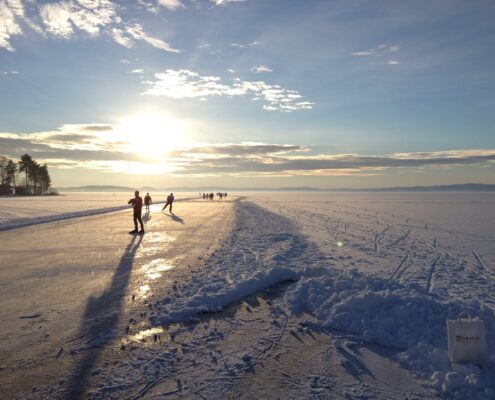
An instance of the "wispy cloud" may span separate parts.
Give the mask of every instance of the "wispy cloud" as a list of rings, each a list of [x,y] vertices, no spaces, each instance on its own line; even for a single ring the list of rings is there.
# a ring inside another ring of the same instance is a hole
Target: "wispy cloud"
[[[355,56],[361,57],[374,56],[381,56],[388,55],[391,53],[395,53],[399,51],[400,47],[397,45],[382,44],[378,46],[370,49],[352,52],[350,55]]]
[[[153,37],[146,33],[141,25],[136,23],[131,26],[127,27],[126,33],[133,37],[134,39],[138,40],[142,40],[150,44],[154,47],[170,52],[179,53],[180,50],[173,48],[170,44],[159,39]]]
[[[238,48],[243,48],[254,47],[258,45],[259,45],[259,41],[256,40],[249,43],[244,44],[240,43],[238,43],[234,42],[230,44],[231,47]]]
[[[230,3],[238,3],[246,1],[247,0],[210,0],[216,5],[226,5]]]
[[[164,72],[155,74],[155,80],[145,82],[149,88],[143,93],[148,95],[168,97],[176,99],[187,98],[198,98],[205,99],[211,96],[225,96],[229,97],[250,95],[254,101],[260,100],[266,103],[262,108],[268,111],[283,111],[288,112],[313,108],[314,103],[309,101],[303,100],[302,96],[296,91],[283,88],[278,85],[271,85],[262,81],[245,81],[238,78],[233,78],[231,84],[222,83],[222,78],[215,76],[202,76],[195,72],[188,70],[177,70],[169,69]]]
[[[256,73],[273,72],[273,69],[270,68],[264,65],[259,65],[251,68],[251,71]]]
[[[246,142],[238,143],[214,143],[192,144],[171,149],[158,159],[150,159],[132,151],[131,143],[121,133],[118,126],[105,124],[66,124],[56,130],[21,134],[7,133],[0,133],[0,147],[4,156],[15,157],[27,152],[41,162],[49,162],[51,168],[88,168],[106,171],[161,173],[165,170],[175,175],[204,176],[296,176],[309,175],[332,176],[352,175],[357,176],[383,173],[383,171],[392,169],[447,168],[466,165],[495,166],[495,149],[478,149],[396,153],[380,155],[342,154],[314,154],[318,149],[300,145]]]
[[[9,51],[15,51],[14,47],[11,45],[10,41],[11,37],[23,34],[22,33],[22,28],[17,20],[19,16],[19,12],[16,12],[16,8],[12,7],[8,1],[4,0],[0,0],[0,19],[1,23],[0,28],[0,48],[3,48]]]
[[[144,41],[154,47],[166,51],[175,53],[180,52],[168,43],[147,33],[141,25],[133,20],[127,22],[120,13],[122,7],[110,0],[65,0],[47,3],[40,3],[32,2],[31,7],[35,18],[41,21],[39,26],[26,16],[22,4],[19,0],[0,0],[0,47],[9,51],[15,51],[11,38],[25,34],[23,29],[30,29],[45,36],[69,39],[76,37],[80,32],[95,37],[102,35],[106,35],[119,45],[129,48],[134,46],[136,40]],[[161,4],[170,9],[175,9],[183,4],[178,0],[160,0]]]

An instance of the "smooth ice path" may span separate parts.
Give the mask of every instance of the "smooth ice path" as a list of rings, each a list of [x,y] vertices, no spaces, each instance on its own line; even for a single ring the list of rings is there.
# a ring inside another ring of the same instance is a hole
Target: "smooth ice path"
[[[69,391],[74,399],[79,392],[76,380],[85,384],[99,363],[103,365],[112,364],[110,353],[121,348],[120,338],[125,337],[129,324],[133,326],[146,319],[146,303],[162,298],[175,283],[169,273],[174,271],[175,280],[182,275],[190,275],[189,268],[199,268],[207,254],[221,241],[232,220],[232,202],[204,203],[190,201],[174,204],[174,214],[160,213],[161,205],[153,206],[150,214],[145,216],[147,233],[143,237],[128,235],[133,222],[129,210],[104,215],[21,228],[0,233],[2,248],[0,255],[2,308],[0,330],[1,352],[0,398],[63,398]]]

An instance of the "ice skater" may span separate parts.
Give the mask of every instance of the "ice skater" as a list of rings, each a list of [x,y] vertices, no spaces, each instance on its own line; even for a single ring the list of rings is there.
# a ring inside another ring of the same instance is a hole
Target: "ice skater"
[[[145,208],[148,213],[150,209],[150,207],[151,203],[152,205],[152,199],[148,192],[144,198]]]
[[[174,199],[173,193],[169,193],[171,194],[167,197],[167,199],[166,203],[162,210],[163,212],[169,205],[169,210],[171,214],[172,212],[172,206]]]
[[[131,234],[143,234],[145,233],[142,218],[141,216],[142,212],[143,200],[139,195],[139,191],[135,191],[135,196],[134,198],[129,200],[128,204],[132,204],[133,208],[133,220],[135,228],[134,230],[129,232]],[[139,221],[141,229],[138,233],[138,227],[137,222]]]

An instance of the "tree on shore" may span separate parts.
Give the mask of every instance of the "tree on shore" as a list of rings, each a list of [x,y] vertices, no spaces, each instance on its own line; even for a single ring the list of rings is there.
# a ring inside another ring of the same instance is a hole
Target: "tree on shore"
[[[49,193],[51,185],[51,179],[48,171],[48,167],[46,163],[41,165],[30,157],[28,154],[23,154],[19,162],[15,162],[3,156],[0,156],[0,175],[1,179],[0,194],[13,194],[11,193],[30,195],[44,195]],[[16,186],[17,181],[16,176],[18,172],[20,173],[24,173],[25,183],[25,187],[20,187]]]
[[[19,172],[25,172],[25,194],[29,194],[30,193],[29,188],[29,176],[32,169],[32,165],[33,161],[31,157],[27,154],[25,154],[21,156],[21,161],[19,161]]]
[[[16,184],[16,180],[17,164],[13,161],[2,156],[0,159],[0,175],[1,179],[0,188],[0,194],[11,194]]]

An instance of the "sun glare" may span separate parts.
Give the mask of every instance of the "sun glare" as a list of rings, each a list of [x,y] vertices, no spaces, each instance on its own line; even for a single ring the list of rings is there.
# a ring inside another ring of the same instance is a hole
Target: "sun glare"
[[[141,114],[125,119],[119,126],[118,132],[120,140],[124,141],[128,151],[147,157],[157,159],[172,149],[181,146],[184,142],[184,127],[180,122],[169,117],[157,114]]]

